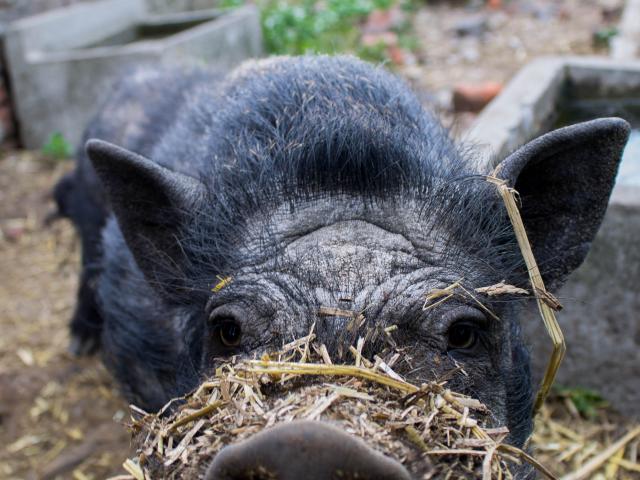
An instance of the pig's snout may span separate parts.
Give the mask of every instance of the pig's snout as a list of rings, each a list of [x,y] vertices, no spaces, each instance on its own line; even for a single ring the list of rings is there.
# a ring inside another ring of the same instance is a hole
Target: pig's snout
[[[225,448],[219,452],[208,469],[205,480],[331,480],[335,479],[348,480],[409,480],[410,476],[406,469],[399,463],[373,450],[362,441],[324,423],[311,421],[296,421],[271,428],[259,433],[245,441]]]

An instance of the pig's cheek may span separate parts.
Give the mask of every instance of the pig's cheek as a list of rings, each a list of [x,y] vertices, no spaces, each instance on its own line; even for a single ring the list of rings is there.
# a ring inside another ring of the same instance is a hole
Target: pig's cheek
[[[407,380],[415,384],[419,384],[447,378],[456,368],[456,364],[445,353],[437,351],[424,351],[413,355],[410,361],[411,367],[406,371],[399,371],[398,373],[405,375]]]

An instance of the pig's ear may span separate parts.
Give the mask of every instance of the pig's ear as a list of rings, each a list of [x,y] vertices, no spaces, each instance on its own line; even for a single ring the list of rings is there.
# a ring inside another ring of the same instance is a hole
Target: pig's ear
[[[180,243],[182,229],[190,219],[189,213],[198,208],[205,196],[205,189],[201,182],[191,177],[171,171],[141,156],[109,143],[98,140],[88,140],[86,150],[96,172],[100,179],[124,237],[138,265],[152,285],[167,293],[180,286],[180,279],[188,258]]]
[[[496,175],[506,181],[519,192],[521,200],[521,213],[527,234],[545,282],[550,289],[557,289],[569,274],[583,262],[604,216],[623,150],[631,129],[626,121],[616,118],[603,118],[555,130],[530,142],[513,153],[498,166]]]

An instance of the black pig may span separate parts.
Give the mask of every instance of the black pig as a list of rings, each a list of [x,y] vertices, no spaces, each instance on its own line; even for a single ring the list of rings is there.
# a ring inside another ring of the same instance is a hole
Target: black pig
[[[532,429],[532,392],[528,356],[517,319],[523,302],[483,300],[499,321],[472,302],[457,297],[424,311],[425,293],[460,280],[470,288],[492,285],[501,281],[528,288],[526,270],[502,201],[471,152],[455,145],[447,133],[401,81],[385,71],[349,57],[308,56],[246,63],[225,78],[200,70],[166,72],[142,71],[123,81],[86,131],[87,147],[79,152],[77,170],[60,184],[57,194],[62,210],[73,219],[83,238],[83,272],[72,332],[78,353],[100,347],[105,361],[132,402],[151,410],[193,388],[220,358],[234,354],[252,356],[308,333],[311,324],[335,357],[357,337],[345,331],[346,318],[317,315],[322,306],[365,312],[365,327],[396,325],[395,341],[412,355],[398,370],[415,383],[437,378],[462,366],[448,384],[487,403],[498,423],[509,426],[513,444],[522,445]],[[622,119],[601,119],[552,132],[524,146],[502,162],[497,174],[520,192],[523,219],[546,284],[553,290],[582,262],[603,217],[629,127]]]

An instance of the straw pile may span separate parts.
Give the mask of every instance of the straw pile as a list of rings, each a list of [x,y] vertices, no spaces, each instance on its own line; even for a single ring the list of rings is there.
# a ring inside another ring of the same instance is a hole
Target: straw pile
[[[485,406],[477,400],[449,391],[443,383],[432,382],[418,387],[406,382],[392,369],[393,357],[368,360],[361,355],[364,340],[360,339],[356,347],[351,347],[353,365],[333,365],[326,348],[316,343],[312,331],[308,336],[284,346],[281,351],[257,360],[230,362],[217,370],[215,376],[203,384],[192,394],[177,402],[171,402],[156,415],[133,409],[135,419],[132,425],[139,445],[137,459],[126,461],[124,467],[134,478],[200,478],[218,451],[226,445],[241,441],[270,426],[298,419],[321,420],[339,424],[341,429],[365,440],[369,445],[401,462],[418,478],[512,478],[514,470],[523,462],[533,462],[537,468],[545,470],[526,454],[503,442],[508,433],[506,428],[488,428],[490,415]]]
[[[636,480],[640,479],[640,423],[632,422],[610,409],[606,403],[594,397],[585,410],[584,400],[579,401],[586,391],[580,389],[559,391],[553,395],[540,412],[536,420],[536,427],[531,440],[531,445],[536,457],[557,474],[561,475],[561,480],[592,480]]]

